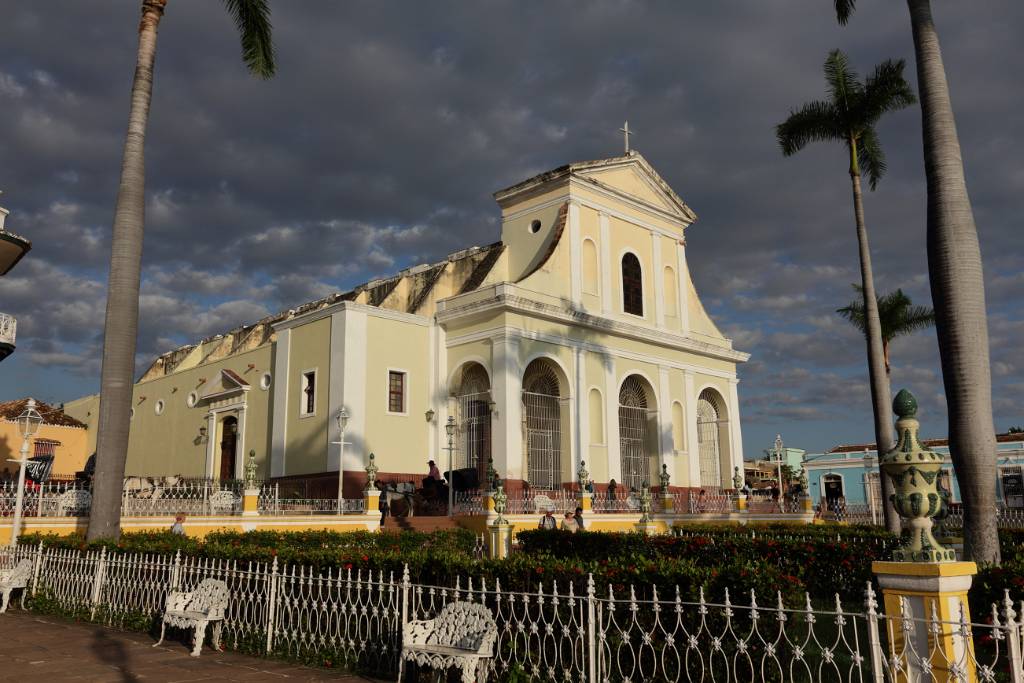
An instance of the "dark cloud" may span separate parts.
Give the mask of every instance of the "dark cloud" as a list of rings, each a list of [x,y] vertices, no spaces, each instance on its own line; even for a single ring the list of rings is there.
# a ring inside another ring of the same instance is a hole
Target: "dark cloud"
[[[613,0],[584,3],[340,3],[321,0],[273,5],[280,74],[267,83],[247,77],[238,55],[237,37],[219,2],[172,0],[162,25],[147,150],[147,226],[139,364],[160,351],[466,246],[497,240],[500,222],[490,192],[567,161],[604,157],[620,151],[617,129],[627,117],[638,132],[635,144],[701,217],[688,234],[692,274],[711,314],[753,359],[742,371],[741,394],[750,454],[782,430],[788,443],[814,448],[871,438],[862,338],[833,312],[849,301],[859,270],[845,161],[840,147],[815,146],[784,160],[772,131],[792,108],[824,94],[821,63],[830,48],[843,47],[862,74],[883,58],[904,57],[915,79],[909,23],[903,3],[864,3],[849,28],[836,27],[829,3],[647,3]],[[21,349],[0,367],[1,396],[70,397],[96,388],[109,236],[136,44],[137,3],[0,2],[0,188],[14,228],[35,240],[33,254],[0,284],[0,308],[19,316]],[[997,427],[1021,422],[1022,270],[1019,242],[1024,150],[1024,97],[1015,68],[1024,4],[1001,0],[985,4],[946,3],[936,9],[986,266]],[[888,115],[879,130],[889,158],[889,175],[865,200],[878,287],[884,292],[902,286],[918,303],[930,300],[925,249],[925,199],[918,109]],[[927,433],[945,434],[944,406],[934,333],[926,332],[894,344],[894,386],[908,385],[921,397]]]

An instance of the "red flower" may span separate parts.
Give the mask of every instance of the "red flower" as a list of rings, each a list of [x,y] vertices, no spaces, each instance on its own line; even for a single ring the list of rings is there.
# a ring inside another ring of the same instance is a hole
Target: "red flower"
[[[363,555],[362,558],[363,561],[366,562],[370,559],[368,557],[367,555]]]

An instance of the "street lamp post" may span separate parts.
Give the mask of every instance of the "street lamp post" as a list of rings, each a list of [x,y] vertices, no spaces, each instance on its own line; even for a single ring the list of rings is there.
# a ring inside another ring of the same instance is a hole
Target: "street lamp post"
[[[782,475],[783,443],[781,436],[781,434],[777,434],[774,444],[774,454],[777,462],[779,489],[780,506],[782,505],[782,501],[785,493]]]
[[[448,439],[448,490],[448,516],[453,517],[453,481],[454,477],[453,470],[453,453],[454,447],[453,443],[456,425],[454,416],[449,415],[447,422],[445,427]]]
[[[25,409],[17,419],[17,423],[23,439],[20,451],[20,459],[10,461],[19,463],[19,474],[14,517],[11,535],[11,545],[16,545],[18,537],[20,533],[23,514],[24,494],[24,488],[29,447],[29,441],[36,433],[42,421],[42,417],[35,408],[35,400],[30,398]]]
[[[874,495],[874,488],[871,479],[873,457],[870,452],[866,450],[863,456],[865,472],[865,488],[868,499],[872,525],[877,524],[877,519]]]
[[[337,495],[337,515],[343,515],[343,485],[344,463],[344,448],[346,444],[345,437],[346,426],[350,416],[343,405],[336,416],[340,437],[337,443],[339,447],[338,484]]]

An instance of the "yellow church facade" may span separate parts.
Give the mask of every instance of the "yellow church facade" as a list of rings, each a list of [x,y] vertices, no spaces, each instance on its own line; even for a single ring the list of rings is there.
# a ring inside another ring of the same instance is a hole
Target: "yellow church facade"
[[[574,482],[582,460],[599,490],[612,480],[628,488],[656,482],[664,466],[674,487],[731,488],[734,467],[743,467],[736,366],[749,358],[720,333],[701,305],[688,271],[685,233],[697,217],[639,153],[564,166],[495,193],[502,217],[501,242],[470,249],[169,352],[157,359],[135,386],[127,471],[131,474],[239,478],[251,450],[264,477],[337,479],[340,464],[347,496],[355,497],[363,484],[368,453],[374,452],[382,480],[419,481],[431,459],[447,470],[449,438],[444,427],[450,415],[457,425],[452,439],[454,468],[476,468],[482,481],[489,458],[508,488],[556,489]],[[68,414],[87,424],[94,440],[99,399],[88,397],[64,405]],[[338,413],[347,411],[343,462]]]

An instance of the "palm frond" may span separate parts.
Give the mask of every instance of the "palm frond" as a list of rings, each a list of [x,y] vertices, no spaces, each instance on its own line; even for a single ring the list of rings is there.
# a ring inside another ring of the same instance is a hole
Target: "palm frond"
[[[821,141],[835,141],[844,139],[844,132],[838,124],[839,118],[838,113],[832,103],[823,101],[815,101],[806,104],[798,110],[791,112],[789,117],[776,127],[777,139],[785,156],[790,156],[799,151],[810,142]]]
[[[835,0],[834,4],[838,23],[845,26],[848,22],[855,9],[856,0]]]
[[[269,6],[267,0],[223,0],[224,6],[232,17],[240,36],[243,61],[251,73],[265,79],[273,76],[276,68]]]
[[[907,335],[915,331],[929,327],[935,324],[935,314],[933,309],[923,306],[910,306],[904,310],[898,325],[895,330],[895,336]]]
[[[868,122],[873,123],[884,113],[903,109],[916,103],[917,99],[912,87],[904,77],[905,60],[901,59],[895,60],[890,59],[880,63],[875,67],[874,72],[865,80],[862,117]]]
[[[881,147],[877,134],[873,127],[869,126],[861,131],[858,140],[857,152],[858,164],[862,174],[867,176],[871,190],[875,190],[879,181],[887,169],[884,152]]]
[[[863,286],[856,284],[851,285],[861,297],[853,301],[848,306],[835,310],[839,315],[850,322],[855,327],[866,335],[866,324],[863,297]]]
[[[887,344],[897,337],[908,335],[918,330],[926,328],[934,324],[934,310],[925,306],[915,306],[910,298],[900,288],[877,298],[877,303],[882,339]],[[861,294],[861,298],[835,312],[852,323],[857,329],[866,334],[866,325],[864,317],[863,286],[854,284],[854,289]]]
[[[835,49],[829,53],[824,64],[824,72],[828,86],[828,90],[832,101],[838,109],[850,109],[852,104],[856,103],[860,98],[863,92],[863,86],[859,83],[857,73],[851,69],[847,56],[841,50]]]

